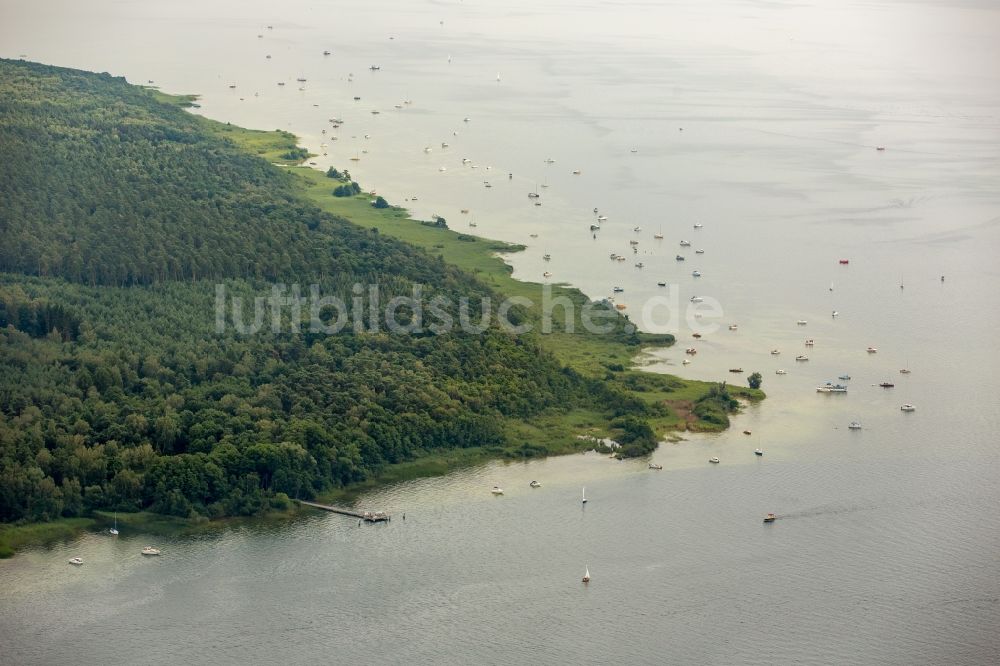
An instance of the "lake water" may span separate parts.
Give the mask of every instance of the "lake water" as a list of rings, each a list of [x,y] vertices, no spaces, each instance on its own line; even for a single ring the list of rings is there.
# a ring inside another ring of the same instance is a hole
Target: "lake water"
[[[747,409],[729,432],[663,445],[652,457],[664,471],[591,454],[518,464],[496,464],[387,488],[361,498],[360,505],[394,512],[390,525],[366,526],[332,514],[160,542],[162,558],[138,555],[148,537],[95,535],[0,562],[0,643],[3,663],[335,662],[752,663],[982,664],[1000,661],[1000,462],[996,395],[1000,222],[1000,8],[989,2],[774,2],[681,0],[671,3],[480,2],[242,3],[0,2],[0,54],[151,80],[168,92],[199,93],[204,115],[250,127],[288,129],[300,135],[320,166],[347,167],[360,182],[420,215],[443,214],[452,227],[529,246],[509,259],[518,277],[540,281],[545,270],[599,299],[618,285],[633,317],[654,297],[675,288],[680,305],[695,295],[718,301],[722,317],[679,317],[678,346],[646,356],[650,369],[700,378],[744,380],[727,369],[761,370],[769,400]],[[815,385],[851,374],[847,395],[817,395]],[[719,325],[695,342],[691,326]],[[608,218],[594,239],[595,206]],[[685,367],[683,348],[693,344],[700,353]],[[661,307],[647,327],[668,323]],[[781,517],[773,526],[760,523],[769,510]],[[79,569],[65,564],[75,554],[87,560]]]

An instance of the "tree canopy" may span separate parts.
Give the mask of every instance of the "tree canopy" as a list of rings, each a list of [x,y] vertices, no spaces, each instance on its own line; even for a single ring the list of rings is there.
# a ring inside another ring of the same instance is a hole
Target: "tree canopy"
[[[216,516],[249,514],[378,474],[383,467],[434,449],[506,445],[505,421],[585,405],[623,416],[633,409],[626,396],[565,368],[530,336],[514,336],[492,324],[483,334],[401,335],[345,331],[335,335],[264,331],[254,335],[215,331],[213,312],[216,283],[249,301],[275,281],[313,283],[349,302],[352,284],[378,284],[387,300],[420,282],[427,294],[476,302],[496,294],[475,278],[418,249],[320,211],[297,194],[288,174],[211,132],[197,118],[118,77],[0,59],[0,361],[0,521],[41,520],[77,515],[95,508],[148,509],[169,514]],[[625,420],[630,439],[648,447],[650,434],[640,421]]]

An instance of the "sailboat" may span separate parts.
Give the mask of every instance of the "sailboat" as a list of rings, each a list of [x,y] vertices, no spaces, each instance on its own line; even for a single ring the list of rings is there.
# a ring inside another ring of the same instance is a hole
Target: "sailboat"
[[[589,573],[589,567],[585,567],[585,573],[582,579],[582,582],[587,583],[591,582],[590,581],[591,577]]]
[[[120,533],[117,529],[117,515],[115,511],[114,520],[114,526],[108,530],[111,535],[116,535],[116,536]]]
[[[585,486],[582,490],[582,502],[583,504],[587,503],[587,499],[585,496]]]

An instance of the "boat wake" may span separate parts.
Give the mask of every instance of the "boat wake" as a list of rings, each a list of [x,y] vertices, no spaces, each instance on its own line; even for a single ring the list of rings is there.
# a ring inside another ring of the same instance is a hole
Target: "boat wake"
[[[851,505],[830,505],[789,512],[777,512],[778,519],[785,520],[811,518],[821,516],[851,514],[861,512],[878,510],[882,506],[874,504],[866,505],[853,504]]]

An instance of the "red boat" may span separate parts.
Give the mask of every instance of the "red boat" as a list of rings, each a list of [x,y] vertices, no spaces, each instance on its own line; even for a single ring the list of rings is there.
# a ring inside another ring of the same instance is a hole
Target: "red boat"
[[[847,259],[840,259],[839,262],[841,265],[845,265],[849,264],[849,260]]]

